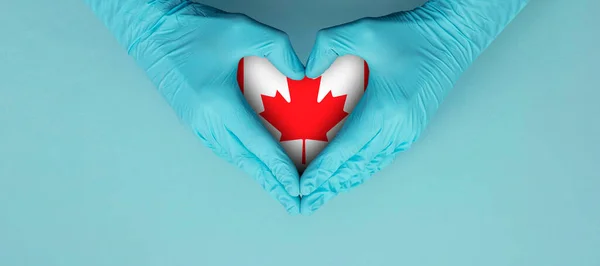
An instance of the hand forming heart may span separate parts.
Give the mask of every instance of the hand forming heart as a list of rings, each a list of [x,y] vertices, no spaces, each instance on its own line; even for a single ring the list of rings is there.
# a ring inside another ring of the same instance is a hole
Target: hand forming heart
[[[136,60],[185,124],[190,126],[204,144],[220,156],[254,177],[262,187],[291,213],[299,213],[299,175],[292,161],[264,127],[239,90],[236,78],[237,65],[240,59],[247,56],[256,56],[266,58],[284,75],[297,80],[304,78],[304,67],[293,50],[285,33],[257,22],[244,15],[228,13],[197,3],[181,0],[156,1],[118,0],[87,0],[93,9],[115,34],[120,42]]]
[[[365,18],[343,25],[322,30],[318,33],[315,45],[307,63],[306,71],[307,77],[316,77],[325,71],[337,57],[352,54],[365,59],[370,69],[369,85],[363,97],[338,134],[308,167],[301,177],[300,184],[302,198],[301,213],[310,214],[336,195],[360,184],[392,161],[397,153],[407,149],[415,142],[446,94],[454,85],[460,75],[491,42],[519,11],[527,4],[528,0],[505,0],[491,1],[461,0],[457,1],[433,0],[412,11],[401,12],[378,18]]]
[[[405,150],[416,140],[448,91],[462,73],[528,1],[524,0],[492,0],[488,1],[466,0],[433,0],[414,10],[377,18],[366,18],[320,31],[305,70],[295,54],[285,33],[257,22],[244,15],[228,13],[188,0],[153,1],[119,0],[86,0],[148,74],[151,79],[184,122],[189,125],[205,144],[216,153],[250,174],[291,213],[310,214],[340,192],[360,184],[392,160],[398,152]],[[367,89],[339,133],[312,162],[300,179],[294,165],[281,146],[271,137],[239,90],[236,80],[237,64],[242,57],[255,56],[266,58],[284,75],[294,80],[320,77],[340,55],[354,55],[364,59],[369,64],[370,72]]]

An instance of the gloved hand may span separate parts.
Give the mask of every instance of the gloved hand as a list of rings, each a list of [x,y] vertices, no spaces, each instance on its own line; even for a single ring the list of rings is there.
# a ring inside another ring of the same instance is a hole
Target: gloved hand
[[[181,0],[86,0],[92,8],[144,70],[182,120],[191,127],[204,143],[218,155],[233,163],[251,175],[291,213],[299,213],[299,178],[297,170],[282,148],[261,123],[240,92],[236,79],[238,62],[245,56],[265,57],[284,74],[293,79],[304,79],[304,67],[293,50],[286,33],[256,22],[245,15],[228,13],[197,3]]]
[[[350,54],[362,57],[369,64],[370,78],[366,92],[338,134],[307,168],[300,179],[301,199],[301,213],[310,214],[339,193],[361,184],[373,174],[391,162],[398,153],[407,149],[415,142],[446,94],[453,86],[461,74],[526,4],[528,0],[432,0],[417,9],[377,18],[365,18],[347,24],[321,30],[318,34],[315,45],[307,63],[306,76],[313,78],[320,76],[338,56]]]

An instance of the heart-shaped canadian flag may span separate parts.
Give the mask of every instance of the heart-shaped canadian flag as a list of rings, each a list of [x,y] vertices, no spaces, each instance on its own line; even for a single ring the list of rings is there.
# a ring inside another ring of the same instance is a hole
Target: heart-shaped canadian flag
[[[237,77],[240,88],[249,104],[260,117],[264,125],[269,131],[281,144],[300,172],[323,150],[329,141],[333,139],[366,90],[369,73],[367,63],[359,57],[348,55],[338,58],[323,75],[315,79],[305,78],[299,81],[290,79],[278,71],[267,59],[258,57],[246,57],[240,60]]]

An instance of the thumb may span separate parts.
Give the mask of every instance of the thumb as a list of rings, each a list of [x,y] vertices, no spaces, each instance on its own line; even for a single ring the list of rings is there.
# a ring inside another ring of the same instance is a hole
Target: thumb
[[[307,61],[306,76],[313,79],[318,77],[322,75],[334,62],[339,56],[342,56],[346,53],[340,53],[341,49],[337,48],[332,45],[332,40],[330,32],[330,29],[325,29],[318,32],[314,46]]]
[[[293,48],[287,34],[281,32],[282,36],[278,38],[278,42],[274,43],[273,50],[269,51],[265,56],[281,73],[290,78],[296,80],[302,80],[304,77],[304,66],[301,62]]]

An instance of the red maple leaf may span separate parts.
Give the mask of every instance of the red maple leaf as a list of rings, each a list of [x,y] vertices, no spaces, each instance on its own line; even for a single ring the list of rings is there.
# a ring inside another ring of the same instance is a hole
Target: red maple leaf
[[[314,79],[306,78],[298,81],[287,78],[291,101],[288,103],[278,91],[274,97],[262,95],[261,96],[265,110],[259,114],[282,133],[279,141],[302,140],[302,164],[306,164],[306,158],[305,141],[308,139],[322,141],[328,141],[327,134],[332,128],[348,115],[343,109],[346,101],[346,95],[333,97],[331,91],[325,96],[321,102],[317,101],[321,78]]]

